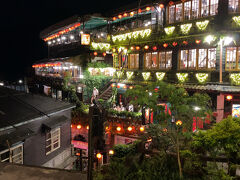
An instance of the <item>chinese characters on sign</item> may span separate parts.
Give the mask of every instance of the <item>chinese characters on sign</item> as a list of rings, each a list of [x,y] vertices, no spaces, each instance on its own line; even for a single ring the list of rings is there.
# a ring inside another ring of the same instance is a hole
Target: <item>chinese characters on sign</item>
[[[82,34],[81,37],[81,45],[89,45],[90,43],[90,35],[88,34]]]

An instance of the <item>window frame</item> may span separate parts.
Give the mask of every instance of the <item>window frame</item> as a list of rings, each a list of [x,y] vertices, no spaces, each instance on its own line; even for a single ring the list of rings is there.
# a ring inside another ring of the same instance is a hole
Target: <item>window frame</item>
[[[225,71],[240,71],[240,65],[239,67],[240,61],[239,55],[240,47],[236,46],[228,46],[227,48],[226,46],[225,61]],[[227,55],[228,57],[227,49],[230,48],[236,48],[236,55],[235,53],[236,57],[235,64],[236,64],[234,69],[228,69],[227,66]]]
[[[128,66],[129,68],[128,69],[139,69],[139,53],[131,53],[129,54],[128,55],[128,64],[129,62]],[[133,59],[134,63],[134,67],[132,68],[131,63],[132,59],[131,61],[131,55],[134,55],[134,61]],[[138,64],[137,62],[138,60]]]
[[[228,2],[228,13],[235,14],[235,13],[239,13],[240,11],[240,4],[239,0],[236,0],[237,3],[238,1],[238,5],[236,7],[237,10],[235,11],[230,11],[229,4],[230,6],[229,2],[230,4],[230,0]]]
[[[61,128],[59,127],[56,128],[51,130],[45,133],[45,154],[47,155],[55,151],[61,147]],[[57,137],[58,135],[58,140],[55,142],[54,143],[53,138]],[[47,139],[47,133],[50,133],[51,137]],[[54,149],[54,145],[58,142],[58,146],[55,148]],[[51,140],[50,141],[52,142],[48,145],[47,146],[47,141]],[[58,131],[57,135],[53,136],[53,134],[57,131]],[[51,147],[50,151],[47,151],[48,146],[49,147]]]
[[[23,143],[22,142],[21,144],[11,147],[8,149],[4,150],[0,152],[0,156],[5,153],[9,152],[9,157],[3,160],[1,159],[0,158],[0,162],[7,162],[5,161],[12,163],[23,164]],[[20,148],[21,148],[21,152],[14,155],[13,156],[13,151],[19,148]],[[20,155],[20,161],[14,161],[14,158],[18,156]]]
[[[217,53],[217,48],[215,47],[211,47],[207,48],[202,48],[186,49],[180,49],[180,51],[178,57],[178,70],[203,70],[212,71],[216,70],[216,61],[215,63],[215,67],[213,68],[208,68],[209,56],[208,51],[209,53],[209,49],[215,49],[215,50]],[[207,56],[206,62],[206,66],[204,67],[199,67],[199,51],[200,49],[205,49],[207,51],[206,58]],[[195,61],[196,67],[192,68],[189,67],[189,50],[193,50],[195,49],[196,51],[196,63]],[[181,58],[182,60],[181,55],[182,51],[187,51],[187,67],[185,68],[181,68]],[[216,58],[217,58],[217,54],[216,54]]]

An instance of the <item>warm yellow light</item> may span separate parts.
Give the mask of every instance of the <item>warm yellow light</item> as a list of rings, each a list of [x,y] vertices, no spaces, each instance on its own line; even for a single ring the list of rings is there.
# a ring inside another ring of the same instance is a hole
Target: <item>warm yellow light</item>
[[[113,150],[109,150],[109,154],[112,155],[114,154],[114,151]]]
[[[87,126],[86,128],[88,131],[89,127],[89,126]]]
[[[121,127],[118,126],[116,129],[118,130],[116,131],[121,131]]]
[[[128,131],[132,131],[133,128],[130,126],[128,127]]]
[[[103,158],[102,157],[101,153],[97,153],[96,157],[99,159]]]
[[[180,120],[179,119],[176,123],[176,125],[182,125],[182,121]]]
[[[146,129],[142,126],[140,128],[141,133],[142,132]]]
[[[77,129],[81,129],[81,125],[77,125]]]

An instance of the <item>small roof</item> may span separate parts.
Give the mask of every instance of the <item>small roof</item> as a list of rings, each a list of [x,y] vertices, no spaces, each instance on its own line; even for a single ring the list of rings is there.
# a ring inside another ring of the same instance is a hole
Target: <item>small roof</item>
[[[49,97],[38,95],[33,94],[29,94],[2,87],[0,87],[0,130],[7,127],[12,126],[18,126],[25,123],[30,120],[52,114],[55,112],[73,108],[76,106],[74,105],[64,101],[60,101]]]
[[[68,120],[69,119],[65,116],[62,116],[58,117],[54,117],[49,119],[43,123],[43,125],[46,130],[50,130],[55,128],[57,127]]]

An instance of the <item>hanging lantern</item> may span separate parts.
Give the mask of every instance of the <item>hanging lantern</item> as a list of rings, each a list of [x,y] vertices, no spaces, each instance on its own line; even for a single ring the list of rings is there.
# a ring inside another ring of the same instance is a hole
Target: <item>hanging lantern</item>
[[[155,47],[151,48],[155,51],[157,50],[157,46],[153,46]]]
[[[109,153],[110,155],[114,155],[114,151],[113,150],[109,150]]]
[[[116,52],[116,49],[114,48],[111,50],[114,52]]]
[[[134,12],[132,12],[134,11],[130,12],[130,16],[134,16]]]
[[[109,128],[107,125],[105,129],[106,131],[110,129]]]
[[[136,50],[140,50],[140,47],[138,46],[136,46]]]
[[[143,11],[140,9],[138,9],[138,13],[141,13]]]
[[[103,52],[103,56],[106,56],[106,54],[107,53]]]
[[[140,130],[142,133],[145,129],[142,125],[139,130]]]
[[[129,49],[134,50],[134,46],[130,46],[132,47]]]
[[[170,6],[174,5],[174,3],[175,2],[171,1],[169,3]]]
[[[177,46],[178,43],[177,42],[173,42],[172,44],[174,47]]]
[[[163,46],[165,48],[169,45],[166,43],[164,43]]]
[[[124,12],[123,17],[127,17],[127,15],[129,14],[125,13]]]
[[[165,7],[163,6],[165,5],[161,4],[158,6],[162,9]]]
[[[232,100],[233,98],[233,96],[231,95],[227,95],[226,98],[228,101]]]
[[[119,16],[118,14],[118,18],[121,19],[122,17],[121,13]]]
[[[150,11],[152,9],[150,7],[146,7],[146,11]]]
[[[131,132],[133,128],[130,126],[128,127],[128,131],[130,131]]]
[[[89,126],[86,126],[86,129],[89,130]]]
[[[130,86],[129,89],[133,89],[133,86]]]
[[[100,159],[102,158],[102,154],[101,153],[97,153],[96,156],[99,160]]]
[[[201,40],[195,40],[196,44],[200,44],[201,42]]]
[[[73,127],[72,123],[71,125],[71,129]]]
[[[77,125],[77,129],[81,129],[81,125]]]
[[[113,17],[113,21],[114,21],[118,18],[115,17]]]
[[[183,41],[183,44],[186,45],[189,43],[187,41]]]
[[[182,126],[180,125],[182,125],[182,121],[180,120],[179,119],[176,123],[176,125]]]
[[[116,85],[117,84],[113,83],[112,82],[111,87],[116,87]]]
[[[121,131],[121,127],[119,126],[115,129],[119,132]]]
[[[97,56],[99,54],[96,52],[94,52],[94,56]]]
[[[144,49],[148,50],[146,49],[149,49],[149,47],[150,46],[146,45],[145,44]]]

